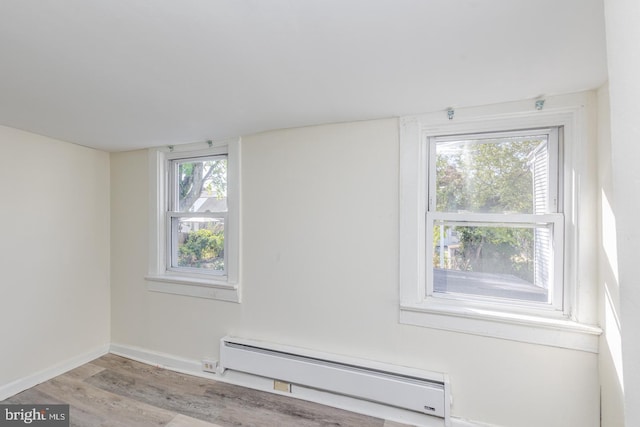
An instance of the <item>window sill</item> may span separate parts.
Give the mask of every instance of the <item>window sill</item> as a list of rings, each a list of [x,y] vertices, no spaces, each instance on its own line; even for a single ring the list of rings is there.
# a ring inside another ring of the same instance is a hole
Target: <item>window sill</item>
[[[231,285],[225,282],[213,279],[208,279],[196,278],[185,276],[166,274],[168,275],[154,275],[144,276],[147,281],[147,290],[157,292],[187,296],[240,303],[239,285]]]
[[[598,326],[584,324],[563,318],[559,319],[467,307],[441,304],[436,305],[423,303],[409,304],[405,303],[400,306],[400,323],[477,335],[550,346],[598,353],[599,337],[602,331]]]

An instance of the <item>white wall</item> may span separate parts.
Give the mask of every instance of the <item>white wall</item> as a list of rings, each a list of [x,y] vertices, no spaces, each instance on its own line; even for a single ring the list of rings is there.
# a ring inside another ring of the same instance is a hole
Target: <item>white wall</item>
[[[615,217],[618,261],[618,276],[620,292],[620,313],[623,372],[623,386],[625,405],[625,426],[640,426],[640,342],[640,264],[637,257],[640,252],[640,228],[638,224],[638,211],[640,207],[640,168],[637,163],[640,158],[640,129],[638,117],[640,117],[640,56],[638,48],[640,37],[640,3],[636,0],[605,0],[605,10],[611,110],[611,131],[613,194],[615,202],[613,213]]]
[[[112,214],[111,218],[112,342],[193,359],[218,355],[218,338],[230,334],[449,373],[454,401],[452,415],[507,427],[597,426],[599,422],[598,358],[596,354],[398,324],[398,121],[393,119],[276,131],[243,138],[243,215],[242,304],[237,304],[146,291],[149,181],[146,151],[111,154]]]
[[[603,330],[600,341],[599,369],[602,397],[602,426],[624,426],[623,362],[622,357],[620,319],[620,292],[618,278],[618,257],[616,239],[616,204],[612,179],[613,169],[611,154],[609,95],[609,87],[606,85],[598,90],[598,150],[599,222],[598,227],[599,243],[598,264],[600,297],[599,322]]]
[[[109,155],[103,152],[0,126],[0,194],[2,198],[0,213],[1,234],[0,241],[0,323],[2,327],[0,350],[0,388],[6,385],[108,345],[110,340],[109,245]]]

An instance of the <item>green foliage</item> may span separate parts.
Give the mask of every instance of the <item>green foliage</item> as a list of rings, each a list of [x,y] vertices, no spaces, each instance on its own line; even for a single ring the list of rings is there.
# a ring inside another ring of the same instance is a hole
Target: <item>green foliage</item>
[[[438,211],[449,212],[506,213],[533,213],[532,174],[528,163],[530,155],[542,141],[536,138],[525,140],[495,140],[463,142],[440,150],[436,159],[436,207]],[[534,235],[533,230],[528,228],[496,227],[479,226],[475,227],[455,226],[460,243],[451,267],[461,270],[496,273],[515,274],[525,280],[533,282],[533,256],[532,251]],[[434,244],[438,244],[440,239],[438,227],[434,227]],[[435,250],[434,267],[439,265],[439,251]]]
[[[437,187],[436,196],[438,211],[452,211],[463,210],[469,205],[468,198],[469,190],[465,188],[466,180],[464,175],[457,166],[461,161],[460,156],[452,156],[450,157],[439,155],[436,160]]]
[[[444,236],[441,236],[441,227],[439,226],[434,226],[433,229],[433,240],[434,244],[438,244],[439,243],[441,238],[444,238]],[[434,252],[433,250],[433,265],[435,266],[439,266],[440,264],[441,256],[439,251],[435,250]]]
[[[509,212],[532,213],[532,179],[528,161],[529,154],[539,145],[540,140],[535,139],[530,141],[508,142],[472,143],[439,154],[436,160],[436,198],[438,211],[456,212],[461,211],[495,213]]]
[[[226,197],[227,179],[227,163],[226,159],[221,159],[217,160],[209,160],[180,163],[178,173],[179,207],[180,211],[188,211],[196,200],[205,192],[209,195],[215,193],[218,198]]]
[[[183,244],[179,246],[178,260],[179,266],[200,267],[205,263],[215,263],[216,259],[222,258],[224,249],[224,236],[222,231],[217,232],[207,229],[202,229],[188,233]]]
[[[499,274],[512,274],[529,282],[533,282],[533,255],[532,250],[533,230],[528,228],[484,227],[474,227],[458,226],[456,230],[460,239],[460,249],[456,261],[458,269],[467,271],[484,272]]]

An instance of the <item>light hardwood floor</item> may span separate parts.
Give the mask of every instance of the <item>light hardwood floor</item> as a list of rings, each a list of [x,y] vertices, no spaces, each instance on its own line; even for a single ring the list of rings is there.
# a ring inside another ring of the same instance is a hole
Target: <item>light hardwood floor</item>
[[[12,397],[1,403],[34,404],[69,404],[71,425],[79,427],[118,426],[126,427],[149,426],[180,427],[273,426],[284,427],[319,427],[323,426],[346,427],[350,426],[393,427],[404,425],[296,399],[178,373],[140,363],[121,357],[109,354]]]

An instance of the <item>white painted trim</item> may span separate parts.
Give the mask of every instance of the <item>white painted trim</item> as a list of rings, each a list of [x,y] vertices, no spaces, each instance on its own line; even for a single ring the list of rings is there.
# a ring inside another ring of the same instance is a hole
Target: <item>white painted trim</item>
[[[492,424],[481,423],[473,421],[466,420],[458,418],[452,418],[451,427],[500,427],[500,426]]]
[[[444,308],[403,305],[400,312],[400,323],[420,326],[516,341],[584,351],[594,353],[599,353],[599,337],[602,331],[598,326],[586,325],[564,319],[555,319],[499,312],[492,312],[488,310],[450,306]]]
[[[142,363],[177,372],[210,379],[217,378],[215,374],[204,372],[201,369],[201,362],[196,360],[184,358],[169,354],[145,349],[139,347],[112,343],[109,350],[110,353],[137,361]]]
[[[147,283],[147,290],[157,292],[211,299],[240,303],[240,297],[238,287],[230,285],[216,283],[211,281],[203,281],[196,279],[179,276],[164,275],[160,276],[145,276]]]
[[[67,372],[102,356],[109,352],[109,345],[105,344],[79,355],[32,374],[14,381],[10,383],[0,386],[0,401],[4,400],[21,392]]]

